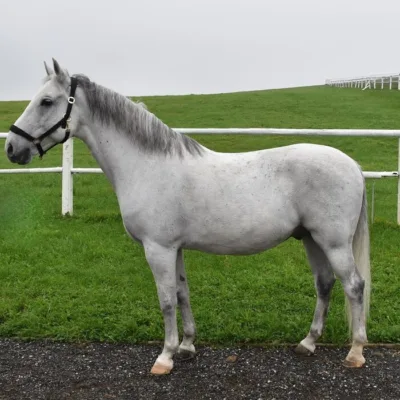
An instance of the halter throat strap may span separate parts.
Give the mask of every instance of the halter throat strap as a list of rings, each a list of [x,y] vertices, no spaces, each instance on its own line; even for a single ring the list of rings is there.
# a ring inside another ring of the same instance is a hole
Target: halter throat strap
[[[12,125],[9,130],[14,133],[20,136],[33,143],[37,148],[39,153],[39,157],[42,158],[45,153],[58,144],[63,143],[69,139],[70,134],[70,130],[69,125],[72,108],[75,102],[75,94],[78,83],[77,78],[71,76],[71,86],[70,93],[68,99],[68,103],[66,112],[62,119],[60,120],[43,134],[36,138],[32,136],[28,133],[21,129],[15,125]],[[41,143],[45,138],[49,136],[61,127],[65,130],[65,135],[62,141],[55,144],[45,151],[42,149]]]

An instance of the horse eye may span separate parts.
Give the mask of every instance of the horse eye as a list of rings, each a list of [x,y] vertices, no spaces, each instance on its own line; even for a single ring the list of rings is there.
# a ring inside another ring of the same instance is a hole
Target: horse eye
[[[51,106],[53,103],[52,99],[48,98],[44,98],[43,100],[42,98],[41,105],[42,106]]]

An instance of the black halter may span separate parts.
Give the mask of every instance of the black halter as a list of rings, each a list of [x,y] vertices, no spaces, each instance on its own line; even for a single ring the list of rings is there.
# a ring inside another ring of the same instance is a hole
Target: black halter
[[[48,130],[37,138],[35,138],[21,129],[14,125],[10,126],[10,131],[18,135],[23,137],[34,144],[37,148],[41,159],[45,153],[53,147],[58,144],[67,141],[70,135],[70,127],[69,129],[70,116],[73,104],[75,103],[75,94],[76,88],[78,83],[76,77],[71,77],[71,87],[70,94],[68,100],[68,104],[66,112],[63,118]],[[45,151],[42,149],[41,143],[44,139],[56,131],[56,130],[61,127],[65,130],[65,135],[64,139],[60,142],[55,144]]]

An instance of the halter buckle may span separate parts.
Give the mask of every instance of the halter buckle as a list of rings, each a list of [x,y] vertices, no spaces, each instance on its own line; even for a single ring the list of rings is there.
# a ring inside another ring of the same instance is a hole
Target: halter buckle
[[[70,131],[69,123],[71,122],[71,117],[69,117],[65,122],[65,128],[63,128],[67,131]]]
[[[70,104],[74,104],[75,102],[75,98],[71,96],[68,98],[68,103]]]

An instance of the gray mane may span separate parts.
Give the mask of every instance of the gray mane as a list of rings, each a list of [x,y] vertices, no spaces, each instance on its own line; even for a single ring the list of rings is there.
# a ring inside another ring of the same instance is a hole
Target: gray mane
[[[176,154],[180,157],[183,157],[183,149],[193,155],[201,155],[203,151],[202,146],[197,142],[189,137],[174,131],[166,125],[153,114],[146,110],[145,106],[141,103],[135,103],[126,97],[91,81],[86,75],[73,75],[77,78],[79,87],[84,91],[91,114],[95,118],[105,125],[112,125],[117,129],[130,136],[136,145],[144,152],[153,153]]]

